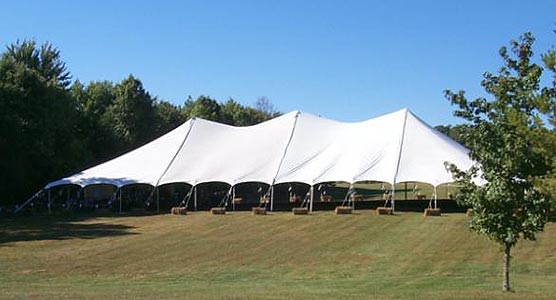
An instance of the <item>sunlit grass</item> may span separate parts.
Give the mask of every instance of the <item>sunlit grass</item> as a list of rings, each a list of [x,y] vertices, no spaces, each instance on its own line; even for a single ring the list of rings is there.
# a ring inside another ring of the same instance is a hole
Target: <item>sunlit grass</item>
[[[25,218],[2,221],[0,241],[0,299],[131,299],[144,298],[181,299],[472,299],[553,299],[556,291],[556,226],[550,224],[536,242],[521,242],[514,252],[512,280],[515,292],[506,294],[501,293],[501,256],[495,244],[467,230],[465,214],[446,214],[441,217],[427,218],[417,213],[401,213],[395,216],[378,216],[370,211],[357,211],[355,215],[336,216],[329,212],[320,212],[307,216],[294,216],[289,213],[276,213],[266,216],[254,216],[246,212],[236,212],[221,216],[213,216],[205,212],[192,213],[185,216],[69,217],[65,219],[50,217]]]

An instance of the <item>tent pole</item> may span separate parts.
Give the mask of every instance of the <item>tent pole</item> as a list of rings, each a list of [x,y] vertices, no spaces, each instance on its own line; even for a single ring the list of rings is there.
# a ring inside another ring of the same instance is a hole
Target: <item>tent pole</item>
[[[235,211],[235,200],[234,202],[235,196],[235,186],[232,186],[232,210]]]
[[[49,188],[48,191],[48,201],[47,206],[48,212],[50,215],[51,211],[51,188]]]
[[[76,204],[79,204],[77,203],[81,204],[82,203],[80,197],[81,199],[80,194],[80,192],[82,188],[83,187],[78,187],[76,190]]]
[[[157,208],[157,213],[160,213],[159,198],[160,198],[159,195],[159,188],[157,185],[156,190],[156,198],[157,204],[156,202]]]
[[[69,186],[67,186],[66,189],[66,208],[68,211],[70,206],[69,204],[70,194],[69,196],[70,190]]]
[[[119,190],[119,214],[123,213],[122,212],[122,191],[123,187],[120,187]]]
[[[351,202],[352,210],[355,211],[355,200],[354,195],[355,197],[355,191],[354,184],[352,183],[350,183],[350,187],[349,189],[351,192],[348,197],[348,204],[350,200]]]
[[[197,211],[197,190],[196,186],[191,187],[193,188],[194,198],[194,210]]]
[[[313,202],[314,190],[313,185],[311,185],[310,190],[310,198],[309,211],[312,212],[313,210]]]
[[[437,188],[438,187],[434,186],[434,208],[437,209]]]
[[[275,186],[271,185],[270,190],[270,211],[273,211],[274,197],[274,187]]]
[[[404,200],[407,200],[407,182],[405,182],[404,185],[404,197],[405,195]]]
[[[392,184],[392,197],[391,201],[392,211],[394,214],[395,210],[395,184],[396,183]]]
[[[14,212],[14,214],[16,214],[20,211],[26,206],[30,203],[31,203],[33,199],[37,197],[42,193],[44,192],[43,188],[36,193],[25,201],[25,202],[20,205],[16,205]]]

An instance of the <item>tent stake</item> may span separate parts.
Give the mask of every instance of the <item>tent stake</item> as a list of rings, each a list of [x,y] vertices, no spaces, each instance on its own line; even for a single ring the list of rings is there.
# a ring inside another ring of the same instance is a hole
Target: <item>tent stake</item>
[[[311,185],[310,190],[310,198],[309,211],[312,212],[313,210],[313,202],[314,190],[313,185]]]

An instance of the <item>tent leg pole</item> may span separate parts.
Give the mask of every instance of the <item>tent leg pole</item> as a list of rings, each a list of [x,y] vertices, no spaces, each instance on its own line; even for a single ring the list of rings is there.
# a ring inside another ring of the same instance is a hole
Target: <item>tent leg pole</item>
[[[122,212],[122,191],[123,187],[120,187],[119,192],[119,214],[123,213]]]
[[[70,189],[69,185],[66,189],[66,210],[69,210],[70,208]]]
[[[194,190],[193,189],[194,197],[194,210],[197,211],[197,190],[196,186],[192,187]]]
[[[82,203],[80,198],[81,198],[80,196],[81,192],[80,192],[82,189],[82,187],[77,187],[76,192],[76,203],[79,207],[80,203]]]
[[[270,211],[273,211],[274,197],[274,188],[273,184],[270,188]]]
[[[356,192],[353,182],[351,185],[352,190],[352,194],[350,195],[350,199],[352,203],[352,208],[354,212],[356,208],[355,197]]]
[[[314,189],[312,185],[311,184],[310,191],[310,196],[309,211],[312,212],[313,210],[313,203]]]
[[[395,210],[395,184],[396,183],[392,184],[392,197],[391,201],[392,211],[394,214]]]
[[[434,208],[437,209],[437,188],[438,187],[434,186]]]
[[[235,186],[232,186],[232,210],[235,211],[235,200],[234,202],[235,196]]]
[[[48,212],[50,215],[51,211],[51,188],[49,188],[48,191],[48,201],[47,206]]]
[[[156,202],[157,209],[157,213],[160,213],[160,209],[159,200],[160,199],[159,194],[159,187],[156,187],[156,198],[157,204]]]

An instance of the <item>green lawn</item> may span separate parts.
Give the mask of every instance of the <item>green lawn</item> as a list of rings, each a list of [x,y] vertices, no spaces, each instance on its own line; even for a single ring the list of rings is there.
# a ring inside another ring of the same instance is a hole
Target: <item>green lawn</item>
[[[409,182],[405,183],[399,183],[395,185],[395,199],[400,200],[413,200],[417,198],[417,194],[422,195],[426,200],[430,200],[434,194],[432,185],[419,182]],[[358,193],[362,195],[369,200],[378,200],[383,199],[383,195],[384,191],[388,191],[390,194],[391,185],[374,182],[359,182],[354,185]],[[453,184],[442,184],[437,187],[437,199],[449,199],[459,191],[459,185]],[[335,199],[342,199],[350,186],[349,183],[343,182],[336,182],[335,186],[343,189],[340,194],[336,192]],[[329,191],[334,189],[328,188]]]
[[[401,213],[395,216],[377,216],[371,211],[359,211],[354,215],[336,216],[329,212],[321,212],[306,216],[294,216],[288,213],[275,213],[265,216],[253,216],[246,212],[236,212],[221,216],[213,216],[203,211],[184,216],[157,215],[153,216],[94,217],[89,216],[0,219],[0,299],[8,299],[307,299],[555,299],[556,293],[556,226],[551,223],[535,242],[523,242],[515,249],[512,269],[514,293],[501,293],[501,256],[495,244],[467,230],[465,214],[447,214],[437,218],[426,218],[416,213]]]

